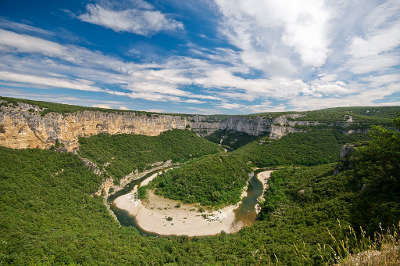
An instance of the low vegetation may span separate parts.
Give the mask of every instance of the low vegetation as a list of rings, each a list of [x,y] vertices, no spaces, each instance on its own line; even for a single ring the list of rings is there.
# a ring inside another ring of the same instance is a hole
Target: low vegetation
[[[140,114],[146,114],[148,112],[136,111],[132,111],[118,110],[108,109],[93,107],[88,107],[57,103],[38,101],[22,99],[18,99],[6,97],[1,97],[0,95],[0,100],[4,101],[3,106],[4,104],[11,105],[18,105],[18,103],[23,103],[37,106],[42,109],[41,116],[51,112],[60,113],[64,114],[67,113],[71,113],[81,111],[91,111],[114,112],[130,112]]]

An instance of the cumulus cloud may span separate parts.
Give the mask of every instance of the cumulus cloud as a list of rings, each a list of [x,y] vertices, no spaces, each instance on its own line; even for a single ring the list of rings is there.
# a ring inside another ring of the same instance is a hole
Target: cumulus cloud
[[[247,1],[233,0],[215,0],[223,16],[223,22],[220,27],[220,31],[234,45],[241,49],[244,63],[274,75],[286,72],[295,73],[297,61],[292,58],[297,56],[302,64],[308,66],[320,67],[324,64],[329,53],[329,27],[328,23],[331,16],[330,10],[325,6],[324,1],[317,0],[307,1],[294,1],[290,0],[274,1],[267,1],[251,0]]]
[[[163,104],[174,103],[194,112],[211,113],[247,113],[292,110],[305,110],[337,106],[389,104],[391,95],[400,92],[398,70],[400,59],[399,46],[400,6],[397,1],[370,1],[363,6],[361,0],[345,1],[278,1],[262,1],[214,0],[218,13],[220,39],[229,42],[223,47],[204,47],[188,42],[185,55],[170,55],[137,62],[106,55],[101,52],[75,45],[63,45],[57,42],[33,36],[36,32],[15,33],[16,29],[0,29],[0,79],[3,86],[31,86],[43,88],[63,88],[101,93],[135,100],[139,99]],[[171,25],[164,21],[161,28],[150,26],[143,28],[127,20],[137,19],[136,13],[158,12],[166,19],[178,23],[143,0],[135,0],[133,5],[123,8],[104,1],[99,4],[90,4],[82,18],[100,22],[116,31],[126,31],[146,35],[165,30],[180,30],[184,25],[166,29]],[[109,105],[115,109],[123,105]]]
[[[119,10],[106,7],[99,4],[88,4],[86,7],[86,13],[79,15],[78,18],[83,21],[109,28],[117,32],[128,32],[146,36],[154,34],[161,31],[174,31],[181,30],[184,28],[182,23],[171,18],[157,10],[153,10],[152,6],[143,1],[136,1],[136,8],[125,9]]]
[[[352,37],[350,44],[347,51],[350,58],[347,63],[347,65],[352,72],[356,74],[361,74],[378,71],[381,72],[389,69],[399,64],[400,58],[398,48],[400,45],[400,5],[398,1],[393,0],[389,0],[373,8],[369,14],[363,19],[363,32]]]

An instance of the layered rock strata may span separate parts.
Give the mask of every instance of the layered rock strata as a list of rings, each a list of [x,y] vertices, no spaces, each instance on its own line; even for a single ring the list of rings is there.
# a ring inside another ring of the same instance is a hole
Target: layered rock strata
[[[51,112],[43,115],[43,109],[26,103],[8,104],[3,101],[0,106],[0,145],[14,149],[33,148],[47,149],[55,145],[63,146],[68,151],[76,151],[79,147],[79,137],[86,137],[102,133],[113,134],[139,134],[151,136],[156,136],[165,131],[173,129],[190,129],[202,136],[211,134],[218,130],[230,130],[244,133],[254,136],[268,135],[272,138],[277,139],[287,134],[299,131],[296,126],[308,126],[317,125],[319,122],[301,121],[294,121],[300,114],[288,114],[280,116],[274,119],[260,116],[221,116],[156,114],[133,112],[120,112],[84,111],[63,114]]]

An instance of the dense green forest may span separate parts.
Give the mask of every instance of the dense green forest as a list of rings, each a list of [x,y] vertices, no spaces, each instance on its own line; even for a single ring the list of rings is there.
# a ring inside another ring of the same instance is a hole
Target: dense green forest
[[[290,167],[274,172],[270,182],[270,188],[265,195],[266,200],[259,219],[253,226],[243,229],[237,234],[198,238],[176,237],[159,237],[143,236],[133,227],[120,227],[106,211],[101,199],[91,196],[101,182],[100,178],[90,172],[75,155],[51,151],[33,150],[15,150],[0,148],[0,170],[1,175],[0,186],[3,192],[0,196],[0,262],[4,264],[54,263],[59,264],[79,263],[84,264],[161,264],[166,263],[189,264],[249,264],[273,262],[284,265],[295,265],[332,263],[337,260],[329,246],[335,250],[337,244],[332,239],[331,234],[338,239],[342,238],[345,225],[352,225],[352,202],[360,196],[360,189],[354,186],[351,170],[345,170],[335,175],[335,164],[307,167]]]
[[[396,130],[386,129],[380,126],[374,127],[370,133],[371,139],[368,144],[357,147],[355,151],[344,165],[344,169],[348,169],[349,176],[352,177],[354,186],[361,191],[354,203],[353,220],[356,226],[363,226],[370,231],[375,231],[379,229],[379,224],[386,226],[398,222],[400,218],[400,120],[400,116],[393,123]]]
[[[295,119],[298,120],[312,121],[327,122],[333,122],[342,121],[346,118],[352,117],[353,121],[363,124],[365,126],[369,126],[379,124],[391,125],[392,120],[398,115],[400,114],[400,107],[396,106],[391,107],[340,107],[304,112],[300,112],[305,116]]]
[[[264,137],[250,143],[233,152],[241,156],[246,160],[253,162],[257,167],[266,167],[282,165],[314,165],[334,162],[338,159],[341,146],[346,143],[352,142],[356,142],[368,139],[368,134],[352,134],[348,135],[343,133],[340,129],[331,128],[319,129],[308,128],[305,132],[293,133],[283,137],[278,140],[274,140]]]
[[[239,142],[231,146],[235,151],[224,153],[221,147],[197,136],[189,130],[173,130],[156,137],[133,135],[101,135],[80,139],[80,155],[95,162],[117,180],[135,169],[143,170],[153,163],[170,159],[181,163],[181,167],[168,171],[149,184],[158,194],[185,202],[198,202],[207,206],[220,206],[236,202],[251,170],[249,166],[266,167],[281,166],[272,174],[257,222],[235,234],[222,234],[205,237],[167,237],[143,235],[136,227],[120,226],[107,211],[102,198],[93,195],[105,177],[96,175],[84,165],[79,156],[71,153],[35,149],[17,150],[0,147],[0,260],[0,265],[128,265],[194,265],[256,265],[273,263],[279,265],[330,265],[340,262],[349,252],[356,253],[370,247],[376,231],[400,223],[400,117],[389,123],[399,108],[359,107],[353,108],[336,108],[310,112],[307,119],[324,117],[325,121],[342,120],[346,112],[370,125],[378,121],[382,126],[372,127],[368,136],[363,134],[345,134],[335,126],[302,129],[307,132],[290,134],[278,140],[261,137],[240,147]],[[339,161],[339,151],[344,143],[354,143],[354,151]],[[356,242],[364,238],[366,244],[361,246]],[[350,240],[347,235],[349,231],[355,236]]]
[[[250,170],[246,164],[236,156],[232,156],[228,154],[221,154],[217,155],[210,155],[187,163],[178,168],[169,171],[159,176],[149,184],[149,188],[155,188],[156,194],[169,198],[181,201],[185,203],[199,203],[206,206],[219,207],[226,205],[237,203],[240,199],[241,192],[246,183],[249,178],[248,174]]]
[[[233,152],[220,156],[211,156],[188,163],[159,177],[150,186],[156,189],[157,194],[187,203],[199,203],[210,206],[228,205],[238,201],[241,189],[244,185],[247,175],[239,169],[245,169],[250,172],[246,165],[248,161],[256,167],[268,167],[288,165],[314,165],[330,163],[338,160],[341,146],[346,143],[364,141],[368,139],[368,134],[345,134],[339,129],[332,128],[322,129],[307,128],[307,132],[290,134],[278,140],[272,140],[267,137],[261,137]],[[140,195],[144,196],[146,188],[142,188]],[[235,136],[240,139],[239,134]]]
[[[223,145],[225,147],[229,150],[231,151],[239,148],[240,147],[245,145],[261,137],[257,136],[252,136],[247,134],[243,132],[238,132],[230,130],[218,130],[213,133],[207,136],[205,136],[205,138],[212,142]],[[222,143],[221,141],[222,138]]]
[[[162,161],[173,160],[173,162],[181,162],[208,154],[216,153],[222,150],[219,146],[204,139],[198,136],[190,130],[173,130],[164,132],[158,136],[149,136],[124,134],[114,135],[102,134],[79,139],[80,145],[79,155],[94,161],[98,166],[104,166],[105,171],[116,180],[118,180],[131,172],[135,169],[141,171],[148,167],[153,163]]]

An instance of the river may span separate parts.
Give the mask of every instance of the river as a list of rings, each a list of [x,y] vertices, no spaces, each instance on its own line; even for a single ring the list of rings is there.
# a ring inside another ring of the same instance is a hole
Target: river
[[[247,191],[247,195],[243,198],[238,207],[230,206],[221,209],[224,217],[224,210],[228,209],[226,218],[221,218],[221,222],[215,221],[211,222],[199,217],[202,213],[189,213],[185,213],[181,224],[179,224],[179,215],[177,215],[172,224],[165,224],[165,221],[161,219],[158,223],[152,219],[146,221],[148,222],[137,223],[136,218],[130,215],[130,209],[122,207],[123,209],[117,208],[118,200],[124,199],[125,204],[133,205],[132,201],[128,203],[129,198],[133,196],[127,197],[134,187],[147,178],[148,178],[154,173],[151,173],[140,179],[133,181],[125,188],[109,198],[111,204],[111,208],[122,226],[133,226],[140,232],[145,235],[189,235],[193,236],[198,235],[212,235],[224,231],[227,233],[233,233],[239,231],[242,227],[252,225],[255,221],[257,216],[256,209],[257,200],[263,194],[263,185],[255,174],[250,179]],[[172,208],[168,214],[174,217],[174,213],[178,211],[184,211],[183,208],[179,210]],[[147,215],[147,219],[151,217],[155,218],[156,209]],[[187,228],[193,221],[193,229],[198,228],[198,233]],[[149,230],[144,230],[140,227],[143,225],[150,226]],[[152,228],[149,224],[149,222],[154,224]],[[164,223],[163,227],[160,226],[160,223]],[[222,229],[217,229],[219,227]]]

